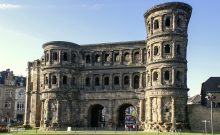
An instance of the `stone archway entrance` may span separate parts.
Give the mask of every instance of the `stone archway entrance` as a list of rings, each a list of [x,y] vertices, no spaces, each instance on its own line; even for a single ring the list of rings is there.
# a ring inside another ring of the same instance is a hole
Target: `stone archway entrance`
[[[118,120],[117,127],[122,128],[123,128],[130,123],[130,125],[135,124],[136,124],[136,117],[137,113],[134,107],[132,106],[134,105],[128,104],[124,104],[120,106],[118,110]]]
[[[89,110],[90,120],[90,127],[105,127],[105,114],[106,110],[103,106],[99,104],[94,104],[96,105],[92,105]]]

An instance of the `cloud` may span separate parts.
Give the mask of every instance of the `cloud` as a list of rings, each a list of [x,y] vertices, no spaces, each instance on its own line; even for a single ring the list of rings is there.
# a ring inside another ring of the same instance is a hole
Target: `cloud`
[[[12,4],[6,3],[0,3],[0,10],[12,9],[16,9],[21,8],[21,5]]]

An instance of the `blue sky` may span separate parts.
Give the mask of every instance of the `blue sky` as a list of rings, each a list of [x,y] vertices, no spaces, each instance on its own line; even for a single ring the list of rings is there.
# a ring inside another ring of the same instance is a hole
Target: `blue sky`
[[[41,57],[43,53],[42,44],[49,41],[58,40],[74,42],[80,44],[107,42],[121,41],[144,40],[146,37],[146,32],[143,15],[146,10],[155,5],[161,3],[168,2],[168,0],[34,0],[0,0],[0,71],[9,68],[17,75],[21,75],[26,76],[26,67],[28,61],[32,61]],[[183,0],[181,1],[190,4],[193,8],[192,16],[190,22],[188,31],[189,37],[187,59],[188,57],[188,86],[190,89],[189,95],[191,96],[200,93],[201,83],[205,81],[211,76],[220,76],[220,20],[220,0]]]

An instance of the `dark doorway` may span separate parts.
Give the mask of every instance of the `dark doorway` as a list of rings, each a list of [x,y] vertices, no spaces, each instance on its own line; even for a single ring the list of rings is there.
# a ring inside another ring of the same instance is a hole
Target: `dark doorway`
[[[137,113],[134,107],[130,104],[124,104],[120,106],[118,110],[118,120],[117,127],[122,128],[123,128],[126,126],[124,125],[129,123],[131,126],[132,124],[135,125],[136,123],[136,117]]]
[[[17,114],[17,120],[18,122],[22,122],[23,120],[23,114]]]
[[[101,105],[98,104],[91,106],[90,111],[90,126],[93,127],[105,127],[105,111],[106,111],[104,107]]]

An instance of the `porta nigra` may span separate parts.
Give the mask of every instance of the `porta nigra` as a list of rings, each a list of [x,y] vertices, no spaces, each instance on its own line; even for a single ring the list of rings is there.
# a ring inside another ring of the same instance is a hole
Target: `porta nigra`
[[[43,44],[44,54],[40,59],[28,63],[28,70],[26,92],[26,101],[25,124],[43,129],[64,128],[69,126],[76,127],[101,127],[110,129],[124,127],[125,121],[125,110],[129,107],[133,107],[137,114],[136,121],[139,129],[148,131],[152,130],[167,131],[173,131],[177,128],[186,128],[188,124],[186,106],[188,93],[187,82],[187,62],[186,58],[187,48],[187,29],[191,14],[192,8],[187,4],[179,2],[171,2],[158,5],[146,11],[144,15],[146,26],[147,36],[146,40],[140,41],[135,41],[93,44],[80,45],[75,43],[60,41],[54,41]]]

